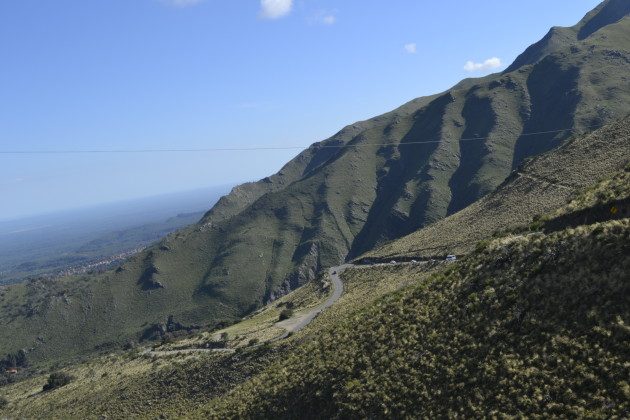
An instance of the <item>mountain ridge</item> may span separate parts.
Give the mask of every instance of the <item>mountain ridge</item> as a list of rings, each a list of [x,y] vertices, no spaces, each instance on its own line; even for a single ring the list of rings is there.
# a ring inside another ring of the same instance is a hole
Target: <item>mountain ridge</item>
[[[552,153],[538,156],[523,164],[492,192],[466,208],[431,225],[368,252],[363,258],[377,257],[388,259],[406,257],[424,257],[443,256],[449,253],[466,254],[473,250],[476,243],[497,233],[530,223],[535,218],[556,208],[572,197],[575,192],[624,167],[630,159],[630,114],[624,118],[587,135],[577,135]]]
[[[570,137],[571,130],[586,131],[625,116],[630,106],[630,21],[627,17],[599,28],[582,40],[571,40],[531,65],[477,79],[465,79],[446,92],[415,99],[388,113],[347,126],[331,138],[314,144],[285,165],[278,173],[260,181],[239,186],[216,204],[196,225],[168,236],[159,244],[126,262],[119,270],[88,278],[69,278],[51,287],[33,284],[10,289],[0,301],[5,306],[0,343],[0,352],[33,347],[33,359],[69,357],[120,343],[140,335],[143,329],[172,315],[185,325],[197,324],[212,325],[234,321],[317,277],[320,271],[430,225],[463,209],[495,189],[525,160],[558,147]],[[72,348],[66,342],[75,339],[82,344]],[[594,19],[607,8],[603,8],[589,17]],[[419,144],[419,140],[429,139],[437,142]],[[38,336],[47,343],[34,345]],[[18,307],[28,297],[26,309]],[[614,0],[609,0],[602,5],[619,4]],[[13,337],[12,345],[4,337]]]

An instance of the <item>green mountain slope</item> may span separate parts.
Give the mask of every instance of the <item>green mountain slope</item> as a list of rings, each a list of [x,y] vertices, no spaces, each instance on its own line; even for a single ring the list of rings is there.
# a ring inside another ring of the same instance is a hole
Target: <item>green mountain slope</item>
[[[626,115],[630,102],[630,21],[624,2],[608,0],[534,59],[529,59],[505,72],[478,79],[466,79],[452,89],[434,96],[416,99],[387,114],[349,126],[331,138],[308,148],[285,166],[279,173],[260,181],[237,187],[208,212],[199,224],[170,236],[161,244],[130,260],[121,270],[90,278],[70,278],[51,285],[39,281],[0,291],[0,353],[27,347],[33,360],[58,359],[118,345],[131,337],[138,337],[149,324],[165,321],[169,313],[184,324],[212,324],[236,319],[312,279],[324,267],[355,257],[389,240],[396,239],[453,214],[494,189],[527,158],[555,148],[570,136],[571,131],[557,131],[565,128],[582,132]],[[615,20],[616,13],[625,17]]]
[[[490,237],[496,232],[504,231],[532,222],[533,218],[549,212],[564,204],[582,189],[600,179],[605,178],[624,167],[630,160],[630,116],[588,135],[575,137],[554,152],[538,156],[515,170],[497,189],[465,209],[416,232],[387,244],[366,254],[368,258],[386,258],[443,256],[450,253],[463,254],[470,252],[478,241]]]
[[[511,235],[493,240],[462,261],[428,278],[419,271],[404,274],[417,284],[349,315],[334,320],[261,374],[197,412],[197,417],[234,418],[312,418],[523,417],[625,418],[630,412],[630,393],[628,357],[630,353],[630,285],[626,276],[630,269],[630,219],[626,218],[545,233]],[[392,278],[391,267],[352,270],[344,278],[352,284],[354,278]],[[611,191],[605,182],[597,187],[600,191]]]

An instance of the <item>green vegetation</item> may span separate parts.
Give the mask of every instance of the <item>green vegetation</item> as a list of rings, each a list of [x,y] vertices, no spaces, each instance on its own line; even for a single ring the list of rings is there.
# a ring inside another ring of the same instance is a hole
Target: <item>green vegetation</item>
[[[290,309],[286,308],[288,309],[283,309],[280,313],[279,317],[279,321],[281,321],[289,319],[292,317],[293,317],[294,313],[292,309]]]
[[[618,172],[615,176],[607,178],[588,189],[579,193],[576,197],[572,198],[570,202],[550,215],[551,218],[557,217],[606,204],[630,198],[630,164],[625,167],[623,171]]]
[[[11,353],[1,360],[0,361],[0,369],[12,368],[19,367],[28,367],[28,360],[26,352],[22,349],[15,353]]]
[[[9,400],[5,412],[17,418],[97,418],[101,416],[124,419],[133,418],[156,418],[165,411],[180,416],[194,407],[211,400],[258,373],[279,355],[278,351],[267,348],[256,348],[240,354],[214,354],[210,353],[176,354],[160,356],[142,355],[135,353],[115,354],[97,358],[67,369],[67,373],[74,378],[70,383],[51,392],[41,392],[43,383],[47,383],[48,375],[39,375],[14,384],[1,390]]]
[[[352,315],[331,323],[312,339],[298,346],[284,358],[244,385],[199,411],[197,415],[227,418],[292,418],[310,413],[317,418],[496,416],[622,417],[630,407],[627,356],[630,350],[630,291],[626,276],[630,269],[630,221],[626,219],[572,229],[547,235],[539,234],[503,238],[492,241],[482,250],[441,272]],[[363,270],[362,275],[377,278],[387,275],[379,269]]]
[[[67,385],[73,381],[73,377],[66,373],[62,372],[56,372],[51,374],[48,378],[47,383],[43,387],[43,391],[51,391],[55,389],[60,388]]]
[[[473,254],[431,276],[419,270],[419,265],[348,270],[344,275],[351,299],[341,301],[312,326],[308,340],[298,342],[283,357],[258,376],[196,412],[197,417],[246,418],[289,418],[311,413],[315,418],[487,416],[522,416],[607,418],[628,415],[630,397],[628,355],[630,351],[630,290],[626,275],[630,270],[630,219],[626,218],[548,233],[512,234],[480,242]],[[538,219],[552,221],[554,216],[592,208],[627,196],[628,167],[574,196],[568,205]],[[371,303],[357,299],[356,285],[364,284],[364,290],[378,290],[404,276],[411,286]]]

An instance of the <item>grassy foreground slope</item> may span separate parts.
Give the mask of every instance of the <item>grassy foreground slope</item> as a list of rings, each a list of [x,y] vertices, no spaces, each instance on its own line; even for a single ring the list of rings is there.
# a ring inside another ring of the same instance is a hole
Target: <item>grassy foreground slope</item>
[[[414,100],[387,114],[349,126],[324,142],[314,144],[269,178],[235,188],[195,226],[168,236],[162,243],[131,259],[119,270],[92,277],[69,278],[55,283],[35,282],[0,290],[0,354],[27,348],[32,362],[78,357],[102,349],[114,348],[130,339],[137,339],[145,328],[172,315],[183,324],[214,324],[237,319],[314,278],[324,268],[361,254],[386,241],[401,237],[458,211],[497,187],[523,160],[561,145],[572,130],[586,131],[626,115],[630,102],[627,75],[630,69],[630,6],[626,0],[607,0],[574,27],[552,30],[563,35],[532,46],[531,58],[520,61],[505,72],[478,79],[466,79],[446,92]]]
[[[252,338],[259,339],[260,343],[281,333],[280,325],[271,323],[271,316],[277,323],[279,311],[278,305],[290,302],[295,306],[296,315],[325,298],[325,282],[311,282],[270,305],[258,313],[217,333],[228,332],[229,346],[239,348],[235,353],[180,352],[172,350],[189,347],[198,348],[209,338],[207,333],[159,346],[152,353],[140,348],[106,355],[64,368],[64,372],[75,378],[69,385],[50,392],[42,392],[42,385],[46,383],[49,371],[45,371],[28,379],[0,388],[0,398],[6,398],[8,404],[4,409],[0,408],[0,415],[10,415],[19,418],[101,418],[116,419],[141,418],[154,419],[161,416],[168,418],[186,417],[196,408],[224,395],[274,363],[281,361],[290,350],[317,335],[337,319],[351,316],[358,310],[370,305],[385,295],[407,286],[428,275],[441,264],[437,263],[413,267],[387,267],[382,270],[387,276],[375,278],[367,273],[358,272],[344,283],[344,295],[335,305],[324,312],[305,329],[282,341],[273,341],[258,347],[247,344]]]
[[[198,417],[237,418],[332,418],[533,416],[590,417],[595,418],[626,417],[630,411],[630,286],[627,275],[630,270],[630,220],[626,218],[547,234],[540,233],[496,239],[461,262],[403,291],[393,294],[352,316],[341,319],[248,383],[199,411]],[[378,269],[359,272],[363,276],[388,276]]]
[[[578,195],[583,196],[580,190],[601,179],[609,177],[630,162],[630,115],[621,120],[585,136],[577,136],[556,150],[534,158],[514,171],[497,189],[465,209],[416,232],[387,244],[366,254],[369,257],[394,258],[402,256],[423,256],[444,255],[450,253],[465,254],[471,251],[477,242],[491,236],[496,232],[508,230],[532,222],[533,218],[553,211]],[[610,180],[621,190],[625,176],[620,174],[621,180]],[[616,191],[605,184],[602,188],[612,193]],[[595,192],[590,194],[589,203],[593,203]]]

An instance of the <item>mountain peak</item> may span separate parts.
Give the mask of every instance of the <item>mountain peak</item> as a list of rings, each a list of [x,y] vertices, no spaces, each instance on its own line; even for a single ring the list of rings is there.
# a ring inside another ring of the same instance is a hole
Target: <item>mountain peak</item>
[[[546,35],[540,40],[529,47],[521,54],[516,59],[503,73],[509,73],[525,65],[534,64],[542,59],[546,56],[585,39],[605,27],[621,20],[630,13],[630,1],[626,0],[606,0],[586,14],[582,20],[574,26],[570,27],[552,27]]]
[[[603,27],[617,22],[630,13],[630,1],[626,0],[606,0],[599,5],[585,16],[576,26],[578,29],[577,39],[582,40],[588,37]]]

